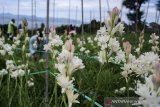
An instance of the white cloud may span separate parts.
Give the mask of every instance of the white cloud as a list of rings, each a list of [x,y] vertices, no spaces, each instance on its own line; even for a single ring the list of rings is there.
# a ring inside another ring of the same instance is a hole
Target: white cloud
[[[85,20],[89,21],[90,20],[90,11],[92,11],[92,15],[91,17],[94,18],[99,19],[99,1],[97,0],[84,0],[84,16]],[[56,11],[55,16],[58,17],[68,18],[69,16],[69,0],[56,0],[55,3],[56,4],[55,7]],[[16,2],[19,0],[1,0],[0,3],[0,7],[5,7],[5,12],[14,13],[12,14],[16,14],[18,13],[17,10],[18,10],[17,7],[18,3]],[[71,12],[71,17],[72,19],[76,19],[76,7],[78,7],[77,15],[77,19],[80,20],[81,20],[81,0],[71,0],[71,8],[70,6]],[[31,15],[31,0],[20,0],[20,14],[25,15]],[[37,16],[41,17],[45,17],[46,15],[46,0],[37,0]],[[155,4],[151,2],[150,4],[150,8],[149,8],[147,20],[150,21],[154,21],[153,18],[154,16],[155,18]],[[121,8],[122,4],[122,0],[108,0],[109,1],[109,5],[110,9],[111,9],[116,6],[116,7]],[[107,14],[108,8],[107,4],[107,0],[100,0],[102,1],[102,16],[103,20],[105,15],[105,17],[109,16]],[[53,0],[50,0],[50,15],[52,18],[53,14]],[[126,16],[125,14],[129,11],[125,8],[123,8],[123,15],[122,20],[127,20]],[[141,8],[146,11],[147,4],[146,4]],[[2,9],[0,9],[0,14],[2,11]]]

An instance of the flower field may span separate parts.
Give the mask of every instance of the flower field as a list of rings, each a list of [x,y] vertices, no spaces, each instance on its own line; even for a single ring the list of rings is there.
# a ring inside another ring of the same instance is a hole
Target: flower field
[[[160,53],[159,46],[160,37],[154,33],[148,34],[143,31],[136,36],[131,33],[125,32],[125,28],[123,23],[118,21],[120,12],[118,8],[115,8],[111,11],[109,19],[106,19],[105,26],[100,28],[95,35],[85,34],[85,38],[83,39],[78,35],[73,36],[69,35],[59,35],[51,30],[48,43],[43,46],[43,50],[37,52],[40,53],[39,59],[35,61],[29,51],[29,45],[30,37],[27,32],[23,32],[21,36],[14,37],[12,42],[3,34],[0,38],[0,107],[42,107],[44,103],[48,103],[49,107],[103,107],[105,104],[105,97],[135,97],[139,99],[144,107],[160,107],[160,59],[159,57]],[[45,74],[47,71],[49,75],[48,94],[49,98],[48,102],[45,102],[44,95],[46,86],[45,83]],[[36,42],[34,46],[36,49]],[[46,38],[45,35],[42,39]]]

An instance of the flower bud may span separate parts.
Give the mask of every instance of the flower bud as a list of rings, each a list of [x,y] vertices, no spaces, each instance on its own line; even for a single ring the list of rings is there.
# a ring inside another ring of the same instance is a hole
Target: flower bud
[[[116,6],[115,9],[114,7],[111,13],[111,17],[113,18],[119,15],[120,11]]]
[[[124,50],[125,51],[127,56],[131,53],[131,49],[132,45],[127,41],[125,42],[123,42],[123,46]]]
[[[72,40],[67,40],[65,43],[64,48],[70,52],[74,52],[74,48],[75,48],[73,44],[72,45]]]

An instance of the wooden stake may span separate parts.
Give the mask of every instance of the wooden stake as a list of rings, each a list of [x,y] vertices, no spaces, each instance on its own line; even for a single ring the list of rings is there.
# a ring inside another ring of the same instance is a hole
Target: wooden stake
[[[32,16],[32,18],[31,21],[32,19],[31,24],[32,24],[31,27],[32,31],[31,29],[32,33],[33,36],[33,0],[31,0],[31,7],[32,5],[31,9],[32,8],[31,12]]]
[[[101,19],[102,15],[101,14],[101,0],[99,0],[99,8],[100,20],[100,28],[102,23]]]
[[[70,11],[71,1],[69,0],[69,17],[68,15],[69,21],[69,27],[71,23],[70,20]]]
[[[77,22],[78,18],[77,20],[78,11],[78,7],[76,5],[76,17],[75,15],[76,22],[75,26],[77,26]]]
[[[36,9],[37,1],[35,0],[35,29],[37,29],[37,20],[36,13]]]
[[[45,107],[48,107],[49,98],[48,97],[48,84],[49,72],[47,72],[45,74]],[[47,44],[48,44],[49,28],[49,0],[47,0],[47,7],[46,12],[47,10],[46,21],[46,30]],[[48,71],[48,59],[49,61],[48,56],[48,52],[46,52],[46,65],[45,66],[47,71]]]
[[[110,11],[110,9],[109,2],[110,1],[106,0],[107,1],[108,11],[109,13]]]
[[[5,10],[3,6],[3,26],[4,24],[4,10]]]
[[[83,0],[81,0],[81,8],[82,20],[82,26],[81,24],[82,28],[82,32],[81,30],[82,36],[82,44],[84,44],[84,20],[83,7]]]
[[[91,24],[92,18],[92,11],[90,9],[90,22],[89,26],[90,30],[90,34],[92,34]]]
[[[53,25],[55,25],[55,0],[53,0]]]
[[[18,0],[18,13],[17,22],[17,26],[19,26],[19,12],[20,4],[20,0]]]

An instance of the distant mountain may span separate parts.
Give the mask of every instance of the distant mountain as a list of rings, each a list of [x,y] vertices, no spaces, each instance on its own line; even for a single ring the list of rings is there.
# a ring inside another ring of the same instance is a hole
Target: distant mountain
[[[4,13],[6,14],[0,13],[0,24],[4,24],[2,23],[6,24],[12,19],[14,18],[17,24],[18,15],[16,15],[9,13]],[[69,21],[69,19],[63,18],[55,18],[54,21],[56,26],[64,25],[68,25]],[[23,15],[19,15],[19,25],[22,21],[22,19],[26,18],[29,24],[30,29],[31,28],[32,22],[32,16]],[[36,20],[38,27],[42,24],[40,23],[45,23],[46,21],[46,19],[41,17],[36,17]],[[79,26],[81,23],[82,22],[77,20],[71,19],[70,18],[70,22],[71,24]],[[50,18],[50,26],[53,25],[53,18]],[[36,24],[35,21],[35,16],[33,16],[34,18],[33,22],[34,24],[33,23],[34,27],[33,25],[34,28]]]

